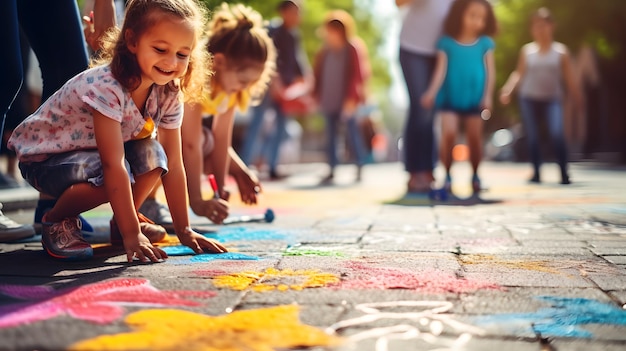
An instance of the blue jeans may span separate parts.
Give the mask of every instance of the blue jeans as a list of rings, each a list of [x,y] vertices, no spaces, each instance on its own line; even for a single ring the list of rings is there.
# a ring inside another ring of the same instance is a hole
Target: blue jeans
[[[64,84],[67,80],[88,67],[88,57],[77,2],[73,0],[60,0],[56,1],[42,0],[1,0],[0,5],[0,40],[4,48],[0,51],[0,112],[2,117],[0,125],[0,135],[3,128],[5,116],[22,84],[24,77],[20,47],[19,27],[21,26],[28,39],[30,44],[38,59],[42,73],[43,83],[42,101],[44,101]]]
[[[339,158],[337,152],[337,140],[339,132],[340,123],[342,123],[340,113],[325,114],[326,122],[327,144],[327,161],[332,171],[339,163]],[[346,121],[347,134],[348,138],[356,157],[356,164],[360,166],[364,165],[367,157],[367,152],[358,123],[358,119],[353,116]]]
[[[399,57],[409,95],[409,110],[404,132],[403,149],[405,168],[409,173],[428,171],[432,171],[436,164],[437,156],[436,141],[434,135],[433,127],[434,111],[425,109],[421,105],[420,101],[421,97],[428,87],[434,70],[435,61],[434,57],[417,54],[400,49]]]
[[[538,175],[542,160],[541,159],[539,136],[539,121],[546,120],[551,140],[552,140],[556,154],[558,164],[560,167],[563,178],[567,177],[567,151],[566,142],[564,134],[562,102],[558,100],[546,101],[520,97],[520,107],[524,126],[529,147],[531,160],[536,175]]]
[[[287,117],[282,110],[278,103],[275,103],[267,93],[262,102],[257,106],[252,109],[251,119],[247,127],[246,135],[241,155],[242,159],[246,164],[250,164],[259,153],[266,157],[270,171],[276,171],[278,164],[280,153],[280,147],[286,136],[286,127]],[[274,127],[266,142],[259,144],[259,137],[263,124],[265,113],[271,107],[275,112]]]
[[[76,150],[55,155],[41,162],[24,163],[20,162],[19,166],[23,176],[34,188],[43,193],[59,197],[71,186],[78,183],[89,183],[98,187],[104,185],[104,177],[100,155],[98,150]],[[168,170],[168,163],[166,154],[162,146],[156,139],[148,138],[144,139],[127,141],[124,145],[125,153],[125,164],[131,184],[135,182],[134,176],[142,175],[158,168],[162,169],[164,175]]]

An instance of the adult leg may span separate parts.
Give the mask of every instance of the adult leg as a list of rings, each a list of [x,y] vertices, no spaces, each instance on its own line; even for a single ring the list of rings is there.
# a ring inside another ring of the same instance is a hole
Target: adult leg
[[[355,116],[348,119],[346,123],[348,135],[348,139],[351,144],[357,166],[357,181],[361,181],[361,174],[362,166],[365,164],[368,153],[363,139],[363,135],[360,128],[360,124],[358,119]]]
[[[539,141],[538,139],[539,133],[537,122],[537,114],[541,112],[540,109],[539,102],[525,98],[521,98],[519,103],[526,137],[530,154],[531,162],[533,166],[534,173],[531,182],[540,183],[540,173],[541,159]]]
[[[3,81],[0,85],[0,136],[3,133],[5,117],[19,90],[23,80],[23,74],[22,59],[20,53],[19,30],[17,11],[16,0],[4,0],[0,2],[0,39],[3,45],[3,50],[0,51],[0,75]],[[7,217],[2,212],[2,203],[0,203],[0,242],[18,240],[24,238],[33,236],[35,233],[32,227],[19,224]]]
[[[435,163],[436,148],[433,127],[434,111],[425,109],[420,104],[421,97],[428,87],[434,67],[434,58],[411,53],[401,49],[399,57],[409,96],[409,111],[404,130],[403,149],[405,168],[411,176],[409,191],[420,191],[429,190]]]
[[[548,124],[549,133],[553,143],[557,159],[557,161],[561,171],[561,184],[570,184],[567,167],[568,160],[567,159],[567,147],[564,133],[563,112],[562,103],[559,101],[554,101],[546,104],[546,116]]]
[[[270,177],[276,179],[281,177],[277,172],[277,168],[280,156],[280,149],[282,142],[286,136],[286,129],[287,117],[281,107],[276,103],[274,103],[275,115],[275,129],[269,141],[269,149],[268,162],[270,170]]]
[[[246,131],[242,151],[240,155],[243,161],[248,165],[255,160],[254,158],[259,155],[255,151],[259,145],[259,135],[262,129],[264,118],[269,102],[269,94],[266,94],[261,103],[251,109],[250,118]]]
[[[40,0],[19,0],[19,16],[20,24],[25,32],[38,59],[42,74],[43,84],[42,101],[44,101],[55,92],[68,80],[78,73],[88,68],[88,56],[78,6],[76,0],[60,0],[56,1]]]
[[[18,12],[20,24],[28,38],[32,48],[39,61],[43,81],[42,102],[46,100],[68,80],[88,67],[88,57],[77,2],[72,0],[49,1],[43,0],[20,0]],[[49,209],[55,206],[56,198],[46,194],[41,194],[35,211],[34,224],[36,230],[40,230],[43,216]],[[93,232],[93,228],[84,218],[80,217],[82,231],[88,233]]]
[[[325,125],[327,141],[327,146],[326,150],[327,154],[327,160],[329,167],[329,173],[325,180],[332,180],[334,177],[334,170],[338,163],[337,146],[337,137],[339,125],[339,114],[326,114],[325,119],[326,125]]]

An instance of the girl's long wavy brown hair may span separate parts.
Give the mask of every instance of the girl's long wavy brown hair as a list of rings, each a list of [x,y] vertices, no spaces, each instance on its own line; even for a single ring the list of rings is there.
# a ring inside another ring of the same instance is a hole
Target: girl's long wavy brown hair
[[[92,66],[106,64],[110,65],[112,74],[120,83],[124,87],[130,91],[134,90],[141,84],[141,71],[135,55],[129,49],[130,40],[136,41],[150,28],[155,24],[162,14],[173,16],[190,22],[195,31],[195,45],[190,56],[187,71],[176,83],[171,83],[167,85],[174,90],[181,89],[185,101],[201,101],[211,73],[210,68],[210,55],[205,51],[206,40],[203,39],[206,28],[206,10],[194,0],[131,0],[128,4],[122,28],[109,31],[102,41],[103,48],[97,59],[92,62]]]
[[[220,53],[224,55],[229,65],[237,69],[242,69],[252,64],[263,65],[263,71],[259,80],[253,83],[249,90],[254,102],[258,101],[264,94],[275,71],[276,63],[276,51],[273,41],[269,36],[261,15],[250,7],[240,4],[230,5],[223,2],[220,7],[214,12],[207,31],[208,41],[208,51],[213,55]]]

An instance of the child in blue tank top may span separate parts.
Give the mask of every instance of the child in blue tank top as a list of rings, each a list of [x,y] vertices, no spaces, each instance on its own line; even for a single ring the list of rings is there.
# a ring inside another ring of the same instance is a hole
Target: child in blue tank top
[[[444,24],[444,34],[437,44],[437,61],[435,71],[429,87],[422,97],[422,104],[427,108],[435,108],[440,112],[441,124],[440,157],[446,171],[445,189],[450,192],[452,182],[450,174],[453,159],[452,151],[456,141],[460,120],[464,122],[467,142],[470,153],[470,160],[473,170],[472,187],[475,194],[482,188],[477,172],[482,156],[482,111],[489,111],[492,107],[492,98],[495,79],[494,43],[491,37],[496,31],[496,21],[492,7],[487,0],[456,0],[452,5]]]

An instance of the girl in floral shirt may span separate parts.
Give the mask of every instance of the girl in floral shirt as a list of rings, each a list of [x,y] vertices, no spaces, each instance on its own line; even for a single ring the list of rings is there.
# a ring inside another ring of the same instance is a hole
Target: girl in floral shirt
[[[44,215],[42,222],[42,245],[49,254],[58,259],[77,260],[91,258],[94,251],[81,235],[79,214],[107,202],[111,204],[114,215],[111,231],[120,231],[129,263],[135,257],[140,260],[156,262],[168,256],[162,250],[153,246],[142,230],[137,209],[157,182],[162,180],[174,221],[175,231],[181,242],[199,253],[203,251],[226,252],[225,247],[189,229],[188,202],[184,167],[182,162],[180,132],[183,110],[182,97],[193,100],[200,98],[207,76],[207,58],[201,42],[205,11],[193,0],[131,0],[128,5],[124,24],[117,37],[106,40],[101,64],[72,78],[35,112],[16,128],[8,143],[17,153],[22,174],[31,185],[41,192],[58,198],[56,205]]]

